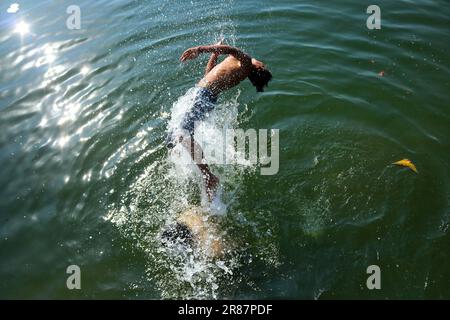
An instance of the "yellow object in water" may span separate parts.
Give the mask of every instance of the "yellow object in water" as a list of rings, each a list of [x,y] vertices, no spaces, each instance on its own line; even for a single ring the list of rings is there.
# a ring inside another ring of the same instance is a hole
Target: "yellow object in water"
[[[409,168],[416,173],[418,173],[418,171],[415,165],[408,159],[404,159],[393,163],[395,165],[407,167]]]

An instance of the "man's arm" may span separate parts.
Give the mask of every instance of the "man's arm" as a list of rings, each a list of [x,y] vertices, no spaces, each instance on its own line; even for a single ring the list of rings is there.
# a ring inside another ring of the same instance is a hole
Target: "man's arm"
[[[207,74],[216,66],[218,58],[218,54],[216,53],[212,53],[210,58],[207,64],[205,71],[205,75]],[[222,39],[215,45],[222,45],[223,43],[223,39]]]
[[[199,54],[204,53],[215,53],[218,55],[224,54],[228,54],[232,55],[237,59],[245,63],[251,63],[251,57],[239,49],[231,46],[225,45],[210,45],[206,46],[200,46],[188,49],[184,52],[180,58],[182,62],[193,59],[197,58]]]
[[[214,53],[212,53],[210,58],[207,64],[205,71],[205,75],[207,74],[216,66],[218,58],[218,54]]]

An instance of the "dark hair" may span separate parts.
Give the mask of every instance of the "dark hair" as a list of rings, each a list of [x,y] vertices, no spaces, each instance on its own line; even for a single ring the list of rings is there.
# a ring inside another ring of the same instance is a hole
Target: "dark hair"
[[[262,68],[252,68],[252,70],[249,75],[248,77],[251,82],[256,88],[257,92],[263,92],[265,86],[268,86],[268,82],[272,79],[272,75],[270,71],[268,69]]]
[[[179,223],[178,222],[174,225],[170,226],[162,232],[161,237],[163,241],[164,242],[172,244],[179,243],[184,244],[182,245],[192,246],[193,244],[193,235],[189,227],[188,228],[185,224]]]

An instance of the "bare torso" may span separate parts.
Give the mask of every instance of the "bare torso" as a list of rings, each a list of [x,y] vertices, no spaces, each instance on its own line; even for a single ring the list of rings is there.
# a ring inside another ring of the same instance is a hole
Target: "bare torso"
[[[184,51],[180,58],[181,63],[197,58],[201,53],[212,53],[205,70],[205,75],[201,81],[196,86],[210,89],[216,97],[222,92],[235,86],[245,79],[255,70],[263,68],[264,64],[245,53],[241,50],[232,46],[224,45],[220,40],[218,44],[212,45],[192,47]],[[213,174],[212,174],[208,165],[203,163],[196,163],[202,173],[207,195],[210,201],[212,201],[219,184],[219,179]],[[192,146],[191,139],[194,143],[195,154],[200,154],[203,161],[203,152],[193,138],[192,138],[178,140],[184,143],[186,148],[191,154],[194,161],[199,158],[192,153]],[[216,65],[217,59],[219,55],[228,55],[221,64]]]
[[[208,73],[204,77],[198,84],[198,86],[207,88],[211,90],[216,96],[222,92],[227,90],[237,85],[242,81],[246,79],[251,70],[252,63],[250,57],[247,62],[247,60],[241,61],[231,55],[230,55],[217,65]]]

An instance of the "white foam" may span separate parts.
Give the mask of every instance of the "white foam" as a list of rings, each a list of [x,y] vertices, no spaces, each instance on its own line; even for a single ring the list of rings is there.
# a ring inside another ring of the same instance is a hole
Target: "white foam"
[[[228,152],[234,152],[234,147],[231,142],[226,146],[223,137],[224,129],[236,127],[238,120],[238,98],[241,91],[237,91],[236,95],[230,100],[224,103],[218,103],[213,111],[207,116],[205,120],[197,125],[196,130],[196,135],[199,134],[203,137],[198,142],[202,148],[207,148],[207,145],[225,145],[224,149]],[[172,175],[181,183],[190,179],[201,176],[200,172],[192,160],[188,152],[179,143],[169,154],[169,160],[173,165]],[[196,92],[196,88],[191,88],[174,103],[171,111],[172,115],[168,125],[167,131],[175,134],[184,132],[181,127],[184,116],[190,111],[193,105]],[[219,189],[212,203],[209,203],[204,186],[202,186],[201,201],[203,207],[213,214],[218,214],[222,215],[226,213],[226,205],[222,200],[222,188]],[[221,181],[226,177],[220,173],[224,171],[236,170],[236,167],[219,164],[224,162],[220,160],[220,155],[214,154],[208,154],[205,157],[205,163],[219,165],[221,170],[217,170],[213,172]],[[200,184],[202,179],[197,179]]]

